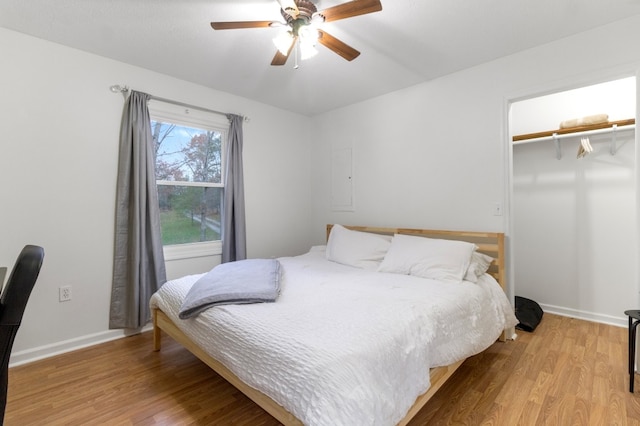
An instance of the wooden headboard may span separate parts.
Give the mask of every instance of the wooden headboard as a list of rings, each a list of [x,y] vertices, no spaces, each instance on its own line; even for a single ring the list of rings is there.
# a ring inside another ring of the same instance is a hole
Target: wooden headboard
[[[362,226],[355,226],[341,225],[351,230],[387,235],[402,234],[433,238],[464,241],[476,244],[479,252],[485,253],[494,259],[488,271],[500,284],[506,292],[505,252],[504,243],[504,234],[500,233],[465,231],[430,230],[422,229],[398,228],[389,228]],[[327,224],[327,240],[333,224]]]

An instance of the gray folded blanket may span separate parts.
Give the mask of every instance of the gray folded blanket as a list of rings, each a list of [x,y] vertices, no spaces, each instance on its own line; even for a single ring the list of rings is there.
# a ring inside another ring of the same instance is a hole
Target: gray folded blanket
[[[205,275],[196,281],[186,296],[179,313],[180,319],[188,319],[213,306],[229,304],[243,304],[269,302],[274,302],[279,295],[280,285],[280,263],[274,259],[247,259],[218,265]]]

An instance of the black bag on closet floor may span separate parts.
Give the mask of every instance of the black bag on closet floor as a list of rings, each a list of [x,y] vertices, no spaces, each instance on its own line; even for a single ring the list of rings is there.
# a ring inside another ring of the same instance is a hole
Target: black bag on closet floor
[[[515,314],[519,322],[515,327],[518,329],[529,332],[533,332],[540,322],[543,315],[543,311],[537,302],[520,296],[515,296]]]

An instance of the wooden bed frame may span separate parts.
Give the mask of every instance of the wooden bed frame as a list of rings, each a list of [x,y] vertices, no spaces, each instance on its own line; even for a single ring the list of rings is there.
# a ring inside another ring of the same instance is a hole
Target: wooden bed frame
[[[158,309],[153,309],[154,330],[153,349],[158,352],[161,347],[161,335],[163,331],[182,345],[216,372],[284,425],[302,425],[303,423],[277,403],[263,393],[246,384],[221,363],[209,355],[188,338],[172,321],[165,313]],[[385,228],[361,226],[344,226],[349,229],[387,235],[401,234],[443,239],[460,240],[474,243],[479,247],[478,251],[487,254],[495,259],[488,272],[495,277],[502,287],[506,290],[504,248],[504,233],[498,233],[430,230],[399,228]],[[411,420],[457,369],[465,361],[462,360],[451,365],[431,369],[430,375],[431,386],[425,393],[419,396],[404,418],[397,425],[405,425]],[[332,225],[327,225],[327,239],[330,232]],[[502,334],[501,341],[506,337],[506,331]]]

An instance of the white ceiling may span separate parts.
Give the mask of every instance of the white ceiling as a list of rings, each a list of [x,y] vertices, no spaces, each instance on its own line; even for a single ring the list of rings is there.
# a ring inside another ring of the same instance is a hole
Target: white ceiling
[[[359,57],[350,63],[321,45],[317,57],[303,62],[294,70],[292,59],[283,67],[269,66],[276,51],[271,40],[278,33],[278,28],[266,28],[213,31],[209,21],[260,20],[281,20],[277,0],[1,0],[0,5],[0,26],[199,84],[307,115],[313,115],[406,87],[640,13],[640,0],[382,0],[383,11],[324,24],[323,29],[361,52]],[[343,3],[347,0],[318,0],[318,10]]]

